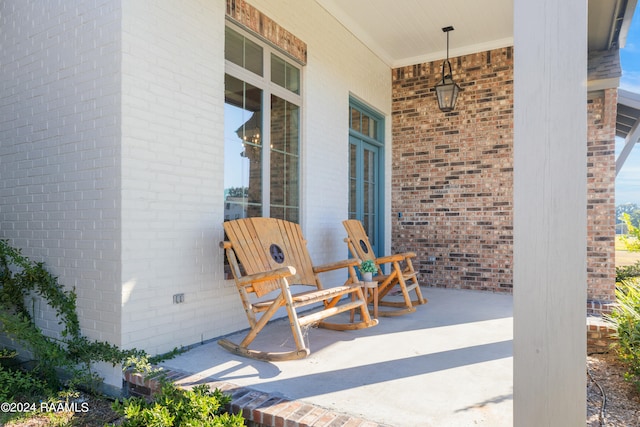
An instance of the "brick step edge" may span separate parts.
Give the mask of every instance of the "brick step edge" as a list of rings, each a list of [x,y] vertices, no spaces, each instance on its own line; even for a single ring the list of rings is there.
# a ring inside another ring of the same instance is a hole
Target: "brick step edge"
[[[198,384],[208,384],[211,389],[218,389],[231,396],[231,403],[225,409],[229,412],[236,414],[241,412],[247,427],[369,427],[392,427],[387,425],[374,422],[330,410],[319,406],[298,401],[236,385],[228,382],[216,380],[212,378],[196,378],[191,374],[170,370],[163,370],[164,377],[172,381],[178,386],[187,389]],[[142,374],[127,369],[123,374],[123,389],[126,396],[137,396],[149,399],[162,388],[160,382],[155,378],[147,378]]]
[[[605,353],[611,350],[611,346],[616,342],[617,338],[616,336],[617,332],[615,326],[600,317],[587,317],[587,354],[600,353]]]

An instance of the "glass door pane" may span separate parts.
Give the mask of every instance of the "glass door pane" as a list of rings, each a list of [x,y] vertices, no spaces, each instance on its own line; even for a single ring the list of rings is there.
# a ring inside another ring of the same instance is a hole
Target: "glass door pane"
[[[350,136],[349,155],[349,219],[359,219],[363,224],[375,253],[377,253],[379,229],[380,191],[379,183],[380,170],[379,147],[369,144],[354,136]]]
[[[374,251],[377,246],[377,228],[378,188],[378,161],[377,157],[379,148],[363,142],[362,158],[363,164],[363,181],[362,185],[363,193],[363,204],[362,221]]]
[[[349,196],[348,219],[357,219],[357,147],[357,143],[351,142],[349,146]]]

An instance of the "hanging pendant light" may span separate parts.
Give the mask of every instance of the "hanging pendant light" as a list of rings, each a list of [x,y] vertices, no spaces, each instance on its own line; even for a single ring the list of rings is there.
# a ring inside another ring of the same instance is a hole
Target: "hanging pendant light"
[[[443,61],[442,68],[442,79],[435,87],[440,111],[447,112],[453,111],[455,106],[458,95],[461,89],[459,85],[454,82],[452,75],[451,65],[449,61],[449,32],[455,29],[451,26],[442,28],[441,30],[447,34],[447,52],[446,61]],[[445,63],[448,67],[448,74],[445,74]]]

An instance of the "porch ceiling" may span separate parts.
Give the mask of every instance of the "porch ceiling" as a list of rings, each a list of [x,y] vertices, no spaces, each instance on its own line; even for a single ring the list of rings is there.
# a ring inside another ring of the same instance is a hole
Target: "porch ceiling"
[[[618,94],[618,101],[616,127],[616,136],[624,138],[633,130],[638,127],[638,122],[640,119],[640,94],[619,89]]]
[[[451,25],[456,29],[450,34],[449,56],[453,57],[513,45],[513,0],[429,0],[404,0],[400,2],[388,0],[315,0],[392,68],[443,59],[446,55],[446,35],[441,31],[443,27]],[[627,32],[637,0],[589,0],[588,35],[589,50],[606,50],[617,45],[623,47]]]
[[[616,160],[616,175],[620,172],[635,144],[640,141],[640,94],[624,90],[618,89],[618,98],[616,124],[616,136],[625,138],[625,144],[622,150]]]

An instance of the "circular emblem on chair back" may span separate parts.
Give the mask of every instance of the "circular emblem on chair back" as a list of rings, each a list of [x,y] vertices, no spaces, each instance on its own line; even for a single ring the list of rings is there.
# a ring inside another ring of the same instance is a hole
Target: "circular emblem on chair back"
[[[361,239],[359,242],[361,247],[364,252],[364,253],[368,253],[369,251],[367,246],[365,242]]]
[[[279,246],[275,244],[271,244],[270,249],[270,254],[273,260],[278,263],[281,264],[283,263],[285,258],[284,254],[282,250]]]

